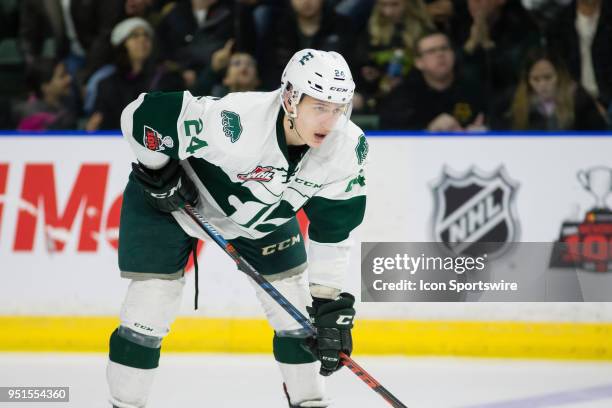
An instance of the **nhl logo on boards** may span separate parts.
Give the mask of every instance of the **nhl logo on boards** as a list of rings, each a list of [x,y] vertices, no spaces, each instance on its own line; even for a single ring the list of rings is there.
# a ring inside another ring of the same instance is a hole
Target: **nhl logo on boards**
[[[478,256],[485,251],[490,259],[501,256],[518,237],[518,221],[514,207],[515,194],[518,187],[517,183],[509,179],[503,166],[490,174],[486,174],[473,167],[462,174],[456,175],[444,167],[441,177],[431,186],[434,198],[433,234],[435,241],[441,242],[446,249],[457,255],[465,255]]]
[[[148,149],[154,151],[163,151],[166,147],[173,148],[174,144],[172,138],[169,136],[162,137],[159,132],[147,126],[144,126],[144,130],[143,145]]]
[[[253,181],[268,182],[272,180],[274,175],[274,168],[269,166],[263,167],[258,165],[255,169],[247,173],[238,174],[238,179],[245,181]]]

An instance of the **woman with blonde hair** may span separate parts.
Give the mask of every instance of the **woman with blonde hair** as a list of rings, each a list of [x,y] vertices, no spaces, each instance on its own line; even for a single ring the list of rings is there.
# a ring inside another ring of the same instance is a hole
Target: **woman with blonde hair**
[[[583,88],[572,79],[561,60],[555,55],[544,49],[537,48],[529,52],[525,60],[519,83],[514,92],[509,109],[502,119],[499,127],[508,128],[515,130],[601,130],[606,129],[606,122],[595,101]]]
[[[422,0],[377,0],[369,20],[365,40],[360,42],[366,46],[361,49],[357,50],[360,69],[357,76],[358,86],[362,91],[366,103],[371,106],[376,103],[371,100],[386,94],[401,82],[402,78],[406,76],[412,67],[414,62],[413,46],[415,39],[425,31],[435,27]],[[359,100],[354,102],[359,109]]]

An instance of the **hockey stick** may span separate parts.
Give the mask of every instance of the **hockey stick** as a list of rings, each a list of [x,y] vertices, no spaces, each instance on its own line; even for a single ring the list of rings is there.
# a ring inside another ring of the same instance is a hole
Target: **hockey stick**
[[[226,241],[212,225],[205,220],[193,206],[186,204],[183,211],[235,261],[241,271],[245,273],[250,277],[264,290],[286,311],[301,325],[304,331],[307,336],[316,336],[316,329],[309,320],[256,270],[241,256],[231,244]],[[379,383],[353,360],[347,354],[340,352],[341,363],[346,366],[356,375],[371,388],[385,399],[389,404],[395,408],[407,408],[404,404]]]

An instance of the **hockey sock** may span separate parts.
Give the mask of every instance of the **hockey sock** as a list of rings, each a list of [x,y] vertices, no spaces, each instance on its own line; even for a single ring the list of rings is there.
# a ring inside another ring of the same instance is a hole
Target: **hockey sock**
[[[278,337],[275,332],[273,343],[273,350],[276,361],[288,364],[299,364],[310,363],[318,361],[308,349],[303,338],[283,337]]]
[[[110,346],[109,359],[113,362],[131,367],[145,369],[149,369],[158,367],[161,347],[155,348],[148,347],[134,343],[118,335],[118,330],[115,330],[112,334],[110,340]]]

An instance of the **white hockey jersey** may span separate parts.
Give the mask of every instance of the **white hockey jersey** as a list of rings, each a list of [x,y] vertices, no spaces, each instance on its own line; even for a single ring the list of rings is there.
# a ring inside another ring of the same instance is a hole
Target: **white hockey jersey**
[[[200,191],[199,212],[227,239],[242,237],[256,239],[264,236],[294,217],[297,211],[303,208],[310,221],[308,258],[310,282],[341,289],[343,276],[347,267],[350,246],[349,233],[363,221],[366,199],[364,167],[367,159],[368,145],[361,129],[342,117],[320,147],[308,149],[297,164],[290,162],[282,122],[284,112],[280,106],[279,91],[232,93],[223,98],[195,97],[186,92],[142,94],[124,109],[121,119],[122,132],[130,143],[139,161],[152,168],[161,167],[168,160],[166,156],[179,160]],[[185,214],[175,211],[174,216],[188,234],[202,238],[202,234]]]

